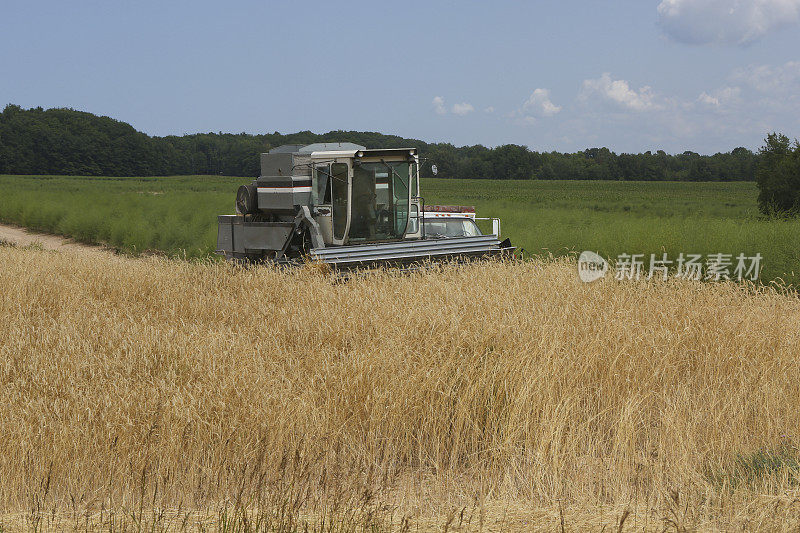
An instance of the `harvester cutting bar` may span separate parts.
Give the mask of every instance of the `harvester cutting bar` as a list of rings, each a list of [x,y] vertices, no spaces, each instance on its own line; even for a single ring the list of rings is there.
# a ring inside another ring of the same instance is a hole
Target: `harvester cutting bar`
[[[500,255],[504,252],[512,253],[514,249],[507,240],[501,242],[496,235],[482,235],[480,236],[385,243],[354,245],[312,249],[309,255],[313,259],[339,267],[370,266],[380,264],[406,264],[423,261],[427,259],[442,260],[450,257],[456,258]]]

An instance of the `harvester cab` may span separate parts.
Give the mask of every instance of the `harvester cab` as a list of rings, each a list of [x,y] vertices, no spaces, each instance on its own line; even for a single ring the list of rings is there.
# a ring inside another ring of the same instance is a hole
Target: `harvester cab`
[[[318,260],[341,267],[368,266],[384,263],[407,263],[428,259],[501,254],[513,250],[508,241],[500,242],[499,235],[476,235],[453,239],[427,238],[423,222],[423,201],[419,189],[420,162],[415,148],[371,149],[348,143],[321,143],[304,146],[296,145],[281,146],[261,155],[261,175],[250,184],[241,186],[237,192],[236,215],[219,215],[217,252],[232,260],[269,260],[281,263],[290,263],[306,259]]]

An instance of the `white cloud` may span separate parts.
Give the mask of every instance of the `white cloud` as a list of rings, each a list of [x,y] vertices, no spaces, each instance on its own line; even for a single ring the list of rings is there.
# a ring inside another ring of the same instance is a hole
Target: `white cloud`
[[[452,106],[452,112],[457,115],[463,116],[469,113],[474,111],[474,107],[468,103],[465,102],[461,103],[457,103]]]
[[[604,74],[598,78],[585,80],[577,99],[584,104],[578,114],[566,113],[564,120],[555,123],[549,131],[555,139],[560,135],[568,135],[579,145],[587,145],[609,143],[606,139],[609,135],[622,139],[630,146],[649,146],[678,151],[689,149],[696,151],[729,150],[736,146],[756,147],[766,133],[772,131],[791,131],[797,128],[797,118],[800,114],[800,60],[778,65],[758,65],[737,69],[722,79],[718,85],[706,85],[691,96],[670,95],[647,87],[635,89],[626,81]]]
[[[746,45],[762,37],[771,31],[797,23],[800,19],[800,0],[662,0],[657,8],[659,24],[668,36],[677,41],[689,44],[708,44],[713,43]]]
[[[731,79],[739,83],[743,83],[762,93],[796,93],[800,92],[800,62],[791,61],[779,66],[763,65],[753,65],[748,67],[735,70],[731,76]]]
[[[496,110],[495,109],[493,106],[489,106],[484,109],[484,112],[488,113],[492,113]]]
[[[660,108],[650,86],[643,86],[638,91],[631,89],[629,83],[625,80],[614,80],[609,73],[604,73],[600,78],[584,80],[582,89],[579,97],[584,101],[595,95],[626,109],[634,111],[646,111]]]
[[[523,114],[538,116],[552,116],[561,111],[562,107],[554,104],[550,99],[550,94],[548,89],[536,88],[526,102],[523,104],[522,108]]]
[[[719,106],[719,99],[710,95],[704,91],[698,98],[698,102],[708,105],[715,106]]]
[[[726,151],[738,146],[757,147],[769,131],[797,131],[800,114],[800,59],[789,63],[753,65],[736,69],[688,94],[678,86],[675,93],[665,92],[666,87],[639,87],[644,82],[633,83],[625,76],[606,73],[583,81],[575,100],[557,93],[557,103],[564,106],[557,114],[545,118],[545,98],[553,105],[550,94],[540,90],[529,94],[512,113],[502,113],[510,124],[529,138],[531,146],[551,146],[557,149],[582,149],[588,146],[609,146],[619,152],[661,149],[676,153],[689,149],[703,153]]]
[[[724,107],[738,103],[741,99],[741,89],[738,87],[730,87],[726,86],[710,93],[704,91],[700,95],[697,100],[699,103],[716,108]]]
[[[442,115],[447,113],[443,97],[439,96],[434,96],[432,103],[434,107],[436,113]]]
[[[454,114],[461,116],[468,114],[474,111],[474,107],[470,104],[465,102],[457,103],[452,106],[451,111]],[[435,96],[432,101],[432,104],[436,113],[440,115],[444,115],[448,113],[448,110],[443,97],[439,96]]]

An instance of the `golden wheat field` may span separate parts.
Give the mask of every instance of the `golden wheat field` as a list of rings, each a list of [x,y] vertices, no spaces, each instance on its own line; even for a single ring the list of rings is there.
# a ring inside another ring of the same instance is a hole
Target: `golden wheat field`
[[[569,260],[446,266],[415,273],[373,272],[342,280],[312,265],[293,270],[120,257],[100,252],[56,252],[0,246],[0,526],[2,530],[237,531],[576,531],[797,530],[800,524],[800,301],[793,295],[738,285],[672,281],[659,283],[602,281],[583,285]]]

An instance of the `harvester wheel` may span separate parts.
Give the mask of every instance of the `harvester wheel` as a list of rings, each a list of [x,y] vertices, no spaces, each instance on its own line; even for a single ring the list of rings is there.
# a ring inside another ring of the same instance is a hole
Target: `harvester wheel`
[[[308,253],[312,247],[309,229],[301,227],[294,231],[291,237],[290,236],[291,241],[286,251],[286,257],[290,259],[301,259],[307,256]]]
[[[243,215],[250,214],[256,214],[258,210],[257,207],[257,195],[256,187],[251,184],[240,186],[237,192],[236,203],[236,208],[237,212]]]

